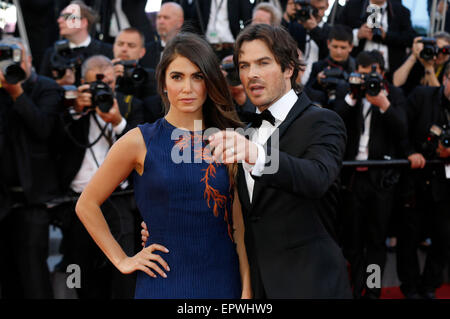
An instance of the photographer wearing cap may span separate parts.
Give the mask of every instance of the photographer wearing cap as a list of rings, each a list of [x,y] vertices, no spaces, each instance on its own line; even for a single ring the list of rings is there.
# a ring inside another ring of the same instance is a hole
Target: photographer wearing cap
[[[39,73],[48,77],[52,77],[61,85],[79,85],[81,65],[85,59],[96,54],[100,54],[112,58],[112,50],[111,45],[102,42],[91,37],[90,32],[94,26],[98,19],[97,13],[81,1],[72,1],[69,5],[62,10],[57,20],[60,36],[64,39],[56,42],[54,46],[46,50],[40,68]]]
[[[450,133],[449,129],[450,121],[450,64],[444,71],[443,85],[439,87],[417,87],[408,98],[406,111],[408,128],[408,142],[407,153],[413,170],[408,174],[409,180],[403,192],[405,197],[397,248],[397,272],[402,283],[400,287],[404,295],[408,298],[435,298],[435,291],[443,282],[443,270],[449,259],[450,233],[450,174],[449,165],[428,165],[428,160],[439,159],[447,159],[450,155]],[[421,275],[417,253],[418,244],[423,240],[422,235],[425,229],[433,242],[427,253],[424,271]]]
[[[115,140],[130,129],[143,122],[142,105],[131,105],[121,104],[120,94],[114,91],[116,81],[113,63],[105,56],[92,56],[83,63],[82,70],[83,84],[79,87],[75,101],[72,100],[73,107],[69,108],[64,117],[64,142],[60,145],[61,155],[59,165],[59,172],[63,187],[67,195],[74,197],[79,195],[102,163]],[[79,264],[82,273],[81,282],[81,288],[77,290],[79,298],[132,298],[134,293],[134,278],[130,276],[123,276],[109,263],[104,255],[97,249],[95,244],[75,215],[74,207],[75,203],[70,203],[65,209],[69,221],[63,230],[64,256],[64,261],[69,264]],[[129,195],[111,196],[102,207],[106,213],[106,218],[111,227],[113,235],[117,238],[128,254],[134,254],[134,220],[132,203]],[[129,184],[125,180],[117,190],[125,190]]]
[[[306,67],[305,73],[302,79],[302,84],[306,84],[311,72],[311,65],[319,60],[326,58],[328,54],[327,40],[330,26],[322,20],[328,7],[328,0],[288,0],[286,4],[285,10],[282,21],[282,25],[287,28],[292,37],[296,40],[300,49],[304,52],[304,56]]]
[[[345,156],[345,160],[379,160],[404,157],[402,144],[406,135],[406,125],[403,110],[405,103],[405,99],[400,89],[383,80],[384,72],[384,59],[379,51],[363,52],[356,57],[357,73],[351,74],[349,79],[352,91],[342,100],[337,100],[335,110],[341,115],[346,125],[348,137]],[[374,299],[380,297],[381,289],[366,286],[367,266],[371,264],[379,265],[383,272],[386,260],[386,248],[385,244],[395,187],[399,178],[399,171],[390,168],[360,167],[343,169],[342,174],[343,197],[344,201],[342,234],[344,254],[351,265],[351,276],[353,287],[353,294],[355,298],[361,298],[364,287],[366,291],[364,298]]]
[[[144,35],[138,30],[134,28],[128,28],[121,31],[116,37],[113,48],[114,56],[113,62],[115,75],[117,79],[116,90],[126,95],[130,98],[136,97],[142,100],[149,96],[156,95],[155,69],[145,68],[140,64],[140,61],[146,53]]]
[[[411,53],[399,69],[394,73],[393,80],[394,85],[402,88],[406,94],[411,93],[414,88],[420,85],[425,86],[429,86],[440,87],[444,77],[444,71],[450,60],[450,34],[443,32],[435,34],[433,38],[415,37]]]
[[[21,39],[15,38],[5,38],[0,43],[0,186],[1,192],[0,217],[0,285],[2,289],[2,298],[52,298],[53,295],[47,263],[49,217],[45,203],[57,196],[59,192],[57,175],[56,175],[52,141],[61,99],[58,85],[53,80],[36,74],[32,69],[32,59]]]

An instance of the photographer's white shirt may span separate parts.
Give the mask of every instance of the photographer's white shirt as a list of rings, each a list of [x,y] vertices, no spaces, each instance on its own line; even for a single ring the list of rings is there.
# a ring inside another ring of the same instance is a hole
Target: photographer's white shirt
[[[388,47],[384,44],[371,41],[367,40],[364,47],[364,51],[368,51],[377,50],[381,52],[384,58],[385,64],[385,70],[389,70],[389,64]],[[388,23],[387,4],[388,6],[387,0],[381,7],[383,11],[381,21],[381,26],[386,33],[388,29]],[[357,35],[359,30],[359,28],[355,29],[353,29],[353,43],[356,48],[359,44],[360,40]]]
[[[77,174],[71,184],[71,189],[77,193],[81,193],[87,185],[98,169],[98,165],[102,165],[111,146],[106,138],[102,136],[97,143],[93,145],[90,149],[86,149],[84,157],[80,168]],[[88,139],[88,143],[93,143],[101,134],[101,130],[94,119],[94,115],[102,127],[107,126],[104,134],[110,136],[113,143],[117,136],[122,133],[126,126],[126,121],[123,117],[121,122],[116,127],[112,127],[112,123],[105,123],[97,113],[90,117],[90,122]]]

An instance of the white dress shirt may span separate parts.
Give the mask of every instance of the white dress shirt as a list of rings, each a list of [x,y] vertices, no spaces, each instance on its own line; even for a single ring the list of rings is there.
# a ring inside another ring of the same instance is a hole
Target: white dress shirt
[[[297,95],[292,89],[268,108],[275,119],[275,126],[271,125],[267,120],[263,120],[261,126],[255,130],[254,134],[249,139],[256,144],[258,148],[258,156],[254,165],[250,165],[244,162],[243,164],[247,186],[249,194],[250,202],[252,201],[253,190],[254,186],[254,180],[251,176],[252,173],[255,176],[262,176],[266,160],[265,151],[262,145],[264,145],[273,133],[285,119],[287,115],[298,99]],[[257,108],[256,112],[259,114],[260,112]]]
[[[81,43],[79,44],[77,44],[70,42],[69,43],[70,50],[71,49],[85,47],[89,46],[89,45],[91,42],[91,37],[88,35],[87,39]]]
[[[103,135],[97,143],[92,146],[91,148],[86,150],[81,166],[77,174],[71,184],[71,189],[78,193],[82,192],[98,169],[98,165],[101,165],[105,159],[110,147],[108,140]],[[90,122],[88,140],[89,144],[93,142],[101,135],[101,130],[98,126],[94,118],[94,115],[103,128],[106,124],[97,113],[92,116],[90,116]],[[122,120],[115,128],[109,122],[104,134],[111,135],[112,142],[116,141],[116,136],[121,134],[125,128],[127,123],[123,117]],[[96,156],[94,160],[93,154]]]
[[[207,26],[206,35],[208,42],[213,44],[222,43],[234,43],[235,40],[229,26],[228,7],[227,0],[211,0],[211,7],[210,12],[209,21]]]
[[[379,43],[367,40],[364,47],[364,51],[368,51],[377,50],[381,52],[384,58],[385,64],[385,69],[389,71],[389,65],[388,48],[386,45]],[[381,7],[383,11],[381,21],[381,26],[386,33],[388,29],[388,18],[387,7],[388,3],[386,1],[385,4],[381,6]],[[354,46],[358,46],[360,40],[357,36],[358,30],[360,29],[353,29],[353,32]]]
[[[306,39],[304,57],[304,61],[306,65],[306,67],[304,73],[302,77],[301,82],[305,86],[309,78],[312,68],[313,63],[317,62],[319,59],[319,48],[316,42],[312,39],[311,38],[309,32],[306,35]],[[322,20],[318,25],[319,27],[323,27],[324,23]]]

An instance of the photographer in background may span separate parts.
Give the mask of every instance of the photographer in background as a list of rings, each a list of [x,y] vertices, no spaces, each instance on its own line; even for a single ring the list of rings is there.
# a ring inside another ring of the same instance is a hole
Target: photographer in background
[[[439,87],[417,87],[408,98],[406,110],[408,130],[408,140],[407,155],[413,169],[409,175],[409,183],[404,183],[410,187],[404,190],[405,197],[398,236],[397,255],[397,271],[401,284],[401,289],[406,298],[435,298],[435,292],[443,282],[443,270],[449,259],[450,235],[450,173],[448,165],[427,165],[429,160],[438,159],[447,159],[450,155],[450,65],[446,65],[443,78],[443,85]],[[432,242],[428,250],[424,269],[421,274],[417,253],[417,248],[422,239],[424,229],[430,237]]]
[[[57,50],[55,46],[47,49],[44,55],[40,68],[40,74],[54,78],[61,85],[79,85],[76,81],[77,76],[80,78],[76,73],[85,59],[96,54],[100,54],[112,58],[112,47],[108,44],[102,42],[91,37],[89,33],[98,19],[97,13],[87,6],[81,1],[72,1],[69,6],[63,9],[57,20],[59,29],[59,35],[67,41],[63,44],[63,53]]]
[[[61,154],[59,164],[59,172],[63,187],[67,195],[71,197],[78,197],[104,160],[109,150],[116,139],[132,128],[143,122],[143,116],[142,109],[134,106],[130,108],[126,105],[120,105],[119,98],[114,97],[114,90],[116,82],[113,63],[106,57],[102,56],[92,56],[83,63],[82,70],[83,84],[78,89],[78,93],[73,108],[69,108],[65,116],[64,131],[64,140],[60,145]],[[64,209],[66,217],[66,225],[63,229],[64,262],[68,264],[78,264],[81,269],[81,288],[77,289],[78,295],[80,299],[91,298],[132,298],[134,294],[134,277],[123,275],[115,269],[95,244],[75,214],[75,203],[69,203]],[[135,247],[134,234],[135,228],[131,195],[111,196],[102,207],[114,236],[129,255],[133,255]],[[126,189],[128,183],[125,181],[117,190]]]
[[[353,29],[354,49],[351,55],[356,56],[359,52],[364,51],[378,50],[382,53],[385,61],[385,68],[388,80],[391,80],[393,74],[402,63],[406,55],[406,49],[410,47],[415,36],[415,32],[411,25],[410,11],[398,1],[386,0],[349,0],[337,18],[336,23],[346,25]]]
[[[46,203],[58,196],[59,192],[52,141],[61,99],[58,85],[51,79],[38,75],[32,71],[32,59],[21,39],[15,38],[5,38],[0,43],[0,152],[0,190],[2,194],[0,208],[0,282],[2,298],[26,299],[43,298],[47,299],[53,296],[49,271],[47,267],[49,218]]]
[[[402,65],[394,74],[393,79],[393,84],[403,89],[405,94],[411,93],[414,88],[420,85],[425,86],[429,86],[440,87],[444,77],[444,71],[450,59],[450,34],[443,32],[435,34],[434,38],[415,37],[411,53]]]
[[[144,35],[138,30],[134,28],[128,28],[121,31],[116,37],[113,48],[114,56],[113,62],[115,75],[117,79],[116,90],[126,95],[139,98],[141,100],[156,94],[155,69],[145,68],[140,65],[140,61],[146,52]]]
[[[339,25],[334,25],[329,33],[328,42],[328,48],[330,53],[328,57],[313,64],[311,73],[308,81],[306,87],[322,91],[328,97],[324,107],[333,108],[332,104],[338,97],[345,98],[346,91],[341,88],[347,86],[348,75],[355,71],[356,65],[354,58],[350,56],[353,46],[353,38],[350,28]]]
[[[369,52],[363,51],[356,57],[357,72],[349,76],[351,91],[341,100],[337,100],[335,110],[342,118],[346,125],[348,139],[344,160],[354,161],[377,160],[400,158],[404,158],[403,145],[406,135],[406,123],[403,111],[405,106],[405,99],[400,89],[383,80],[384,72],[384,61],[380,52],[374,50]],[[398,181],[400,173],[395,168],[359,167],[343,168],[342,175],[343,198],[344,202],[342,213],[342,237],[344,254],[351,266],[351,278],[353,286],[353,294],[355,299],[364,298],[375,299],[380,297],[381,289],[377,288],[370,288],[366,285],[367,275],[367,266],[371,264],[379,265],[383,273],[386,260],[386,248],[385,244],[395,187]],[[361,295],[365,288],[365,296]]]
[[[282,25],[287,28],[292,37],[297,41],[299,49],[304,53],[306,68],[304,75],[302,78],[302,84],[306,84],[311,72],[311,65],[319,60],[324,59],[328,54],[327,42],[328,34],[331,27],[322,20],[328,7],[328,0],[288,0],[286,4],[285,10],[282,21]]]

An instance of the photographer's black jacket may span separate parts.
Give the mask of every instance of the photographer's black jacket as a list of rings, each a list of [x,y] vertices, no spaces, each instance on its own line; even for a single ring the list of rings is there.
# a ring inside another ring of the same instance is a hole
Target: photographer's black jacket
[[[69,190],[71,182],[75,177],[81,167],[84,156],[87,149],[76,144],[72,139],[76,140],[78,144],[84,145],[88,145],[88,140],[90,125],[90,116],[95,113],[90,111],[87,115],[77,120],[73,120],[71,116],[67,114],[60,119],[59,128],[63,138],[60,142],[60,154],[58,164],[58,172],[63,192],[65,193]],[[131,129],[144,122],[144,118],[142,102],[138,99],[133,97],[131,101],[127,102],[123,94],[116,92],[116,96],[121,114],[127,121],[127,125],[122,135]],[[70,132],[71,138],[69,136],[67,130]],[[62,127],[66,125],[66,130]]]
[[[319,49],[319,60],[323,59],[327,56],[329,52],[327,43],[328,37],[331,27],[326,23],[321,27],[317,26],[317,27],[309,31],[310,38],[316,43]],[[300,50],[305,54],[306,38],[308,30],[304,28],[301,24],[296,21],[287,22],[286,20],[282,19],[282,25],[286,28],[293,38],[297,43]]]
[[[23,188],[27,204],[40,204],[58,196],[58,184],[53,153],[54,149],[53,140],[55,126],[60,108],[61,94],[59,86],[51,79],[33,73],[22,85],[24,93],[17,98],[15,103],[4,89],[0,89],[0,180],[1,188],[5,189],[18,186]],[[2,213],[0,210],[0,218]]]
[[[103,55],[111,59],[113,58],[113,51],[111,45],[95,39],[91,38],[90,44],[81,51],[79,52],[83,54],[84,60],[91,56],[96,55]],[[39,74],[47,76],[52,78],[51,58],[55,50],[53,46],[46,50],[40,67]]]
[[[406,118],[404,112],[406,101],[401,89],[388,84],[388,98],[391,104],[387,111],[382,114],[378,107],[371,105],[372,110],[369,142],[368,146],[369,150],[368,159],[381,160],[386,156],[393,158],[405,158]],[[344,99],[338,99],[335,104],[335,110],[344,120],[347,130],[347,136],[348,136],[345,156],[345,160],[354,160],[358,153],[360,136],[363,132],[363,106],[362,101],[358,101],[356,105],[352,107],[346,103]]]
[[[406,110],[408,134],[407,147],[407,155],[415,153],[421,153],[427,159],[435,159],[438,155],[425,153],[423,146],[427,139],[430,129],[433,124],[441,126],[448,123],[443,107],[450,107],[448,99],[443,94],[443,87],[430,87],[418,86],[409,96],[407,102]],[[448,200],[450,192],[450,180],[445,178],[445,169],[443,165],[426,166],[423,170],[414,170],[414,176],[417,182],[421,183],[423,188],[425,184],[431,186],[433,198],[438,201],[441,200]]]
[[[413,40],[416,35],[411,23],[410,11],[400,3],[395,1],[387,0],[388,4],[388,30],[386,30],[386,37],[382,43],[388,47],[388,53],[390,72],[394,72],[401,64],[406,54],[405,50],[412,45]],[[341,13],[337,18],[336,23],[346,25],[353,29],[361,27],[367,20],[367,16],[366,9],[369,3],[369,0],[350,0],[346,4]],[[360,39],[358,47],[354,47],[351,54],[354,56],[363,51],[366,41],[365,39]]]
[[[339,68],[345,71],[349,75],[350,73],[355,71],[356,67],[356,63],[353,57],[349,56],[349,58],[343,63],[339,63],[334,61],[329,57],[318,61],[313,64],[311,71],[310,76],[305,86],[318,90],[324,90],[324,88],[318,83],[317,78],[318,74],[329,66],[332,68]]]
[[[147,73],[147,78],[145,82],[140,85],[133,85],[132,87],[128,87],[124,81],[123,77],[118,77],[116,84],[116,91],[121,93],[125,95],[132,95],[136,97],[142,101],[150,96],[156,95],[157,93],[156,88],[157,90],[155,75],[155,70],[150,68],[144,68]],[[131,81],[127,81],[129,85]]]

